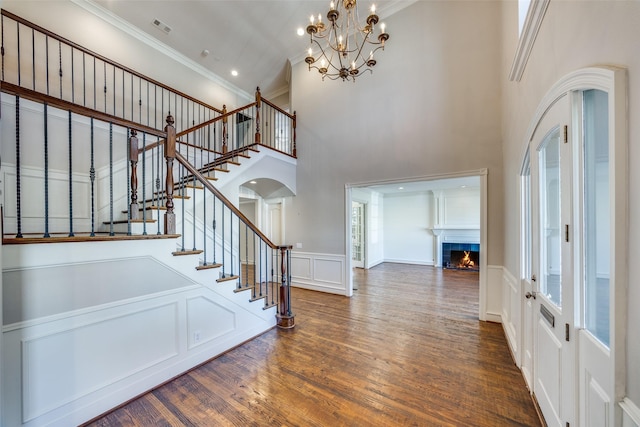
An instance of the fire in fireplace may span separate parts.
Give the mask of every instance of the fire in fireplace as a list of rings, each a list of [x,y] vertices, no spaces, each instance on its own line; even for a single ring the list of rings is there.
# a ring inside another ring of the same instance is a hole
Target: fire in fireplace
[[[479,244],[448,243],[443,243],[443,267],[447,269],[453,269],[471,271],[479,271],[480,267],[479,256]]]

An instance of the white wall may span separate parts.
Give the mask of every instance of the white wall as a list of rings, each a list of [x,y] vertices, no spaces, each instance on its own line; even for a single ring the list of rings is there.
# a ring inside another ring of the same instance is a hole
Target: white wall
[[[504,252],[504,265],[512,276],[519,278],[519,222],[518,177],[526,143],[526,131],[537,107],[545,94],[560,78],[573,71],[596,64],[607,64],[625,67],[628,71],[628,85],[629,148],[628,153],[630,190],[629,195],[628,254],[640,254],[640,193],[634,190],[634,185],[640,181],[640,121],[633,119],[639,115],[640,95],[640,55],[640,3],[636,1],[602,2],[563,2],[551,1],[521,81],[511,83],[506,76],[511,66],[517,43],[517,2],[503,2],[503,21],[504,53],[502,58],[503,126],[504,186],[501,190],[505,196],[504,225],[505,247]],[[626,389],[627,397],[637,406],[640,401],[640,336],[637,329],[640,324],[640,283],[635,278],[634,264],[630,262],[628,276],[630,280],[627,291],[628,305],[628,321]]]
[[[291,87],[292,107],[298,114],[298,196],[292,202],[288,232],[293,241],[303,242],[309,251],[345,255],[345,210],[343,193],[345,185],[488,168],[488,262],[500,266],[502,262],[502,161],[500,126],[500,73],[499,64],[501,48],[499,27],[501,12],[500,2],[459,1],[455,2],[418,2],[385,20],[391,37],[384,52],[380,53],[374,74],[361,76],[357,82],[322,81],[317,72],[309,72],[304,62],[293,66]]]
[[[385,195],[384,203],[384,258],[386,262],[397,262],[415,264],[434,265],[434,239],[431,229],[433,225],[433,196],[431,192],[426,193]]]

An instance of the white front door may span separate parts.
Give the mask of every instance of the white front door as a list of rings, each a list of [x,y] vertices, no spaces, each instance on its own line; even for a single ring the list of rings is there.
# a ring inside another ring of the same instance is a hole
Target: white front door
[[[620,69],[588,68],[567,75],[557,83],[545,97],[530,128],[532,132],[522,172],[522,256],[521,275],[523,295],[523,372],[528,382],[531,375],[535,395],[548,426],[610,427],[619,426],[622,418],[620,402],[625,396],[626,361],[624,345],[627,339],[626,292],[629,280],[627,273],[628,233],[628,144],[627,135],[626,72]],[[531,252],[527,251],[527,212],[531,213]],[[533,365],[531,374],[527,355],[532,347]],[[531,200],[531,207],[527,210],[527,200]],[[526,269],[530,259],[531,273]],[[526,197],[528,187],[532,198]],[[526,279],[537,276],[537,281]]]
[[[533,274],[537,275],[536,290],[536,298],[531,307],[534,313],[534,385],[533,390],[545,419],[549,427],[565,427],[567,422],[575,426],[574,380],[575,357],[573,263],[572,186],[572,155],[571,146],[568,142],[570,129],[570,108],[569,95],[565,94],[556,101],[539,122],[532,140],[532,173],[537,191],[534,227],[536,255]]]

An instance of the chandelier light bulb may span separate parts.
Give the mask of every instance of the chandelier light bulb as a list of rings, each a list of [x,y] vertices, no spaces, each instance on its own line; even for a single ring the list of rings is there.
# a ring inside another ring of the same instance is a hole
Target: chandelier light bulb
[[[375,14],[375,9],[376,11],[375,4],[372,4],[371,7],[371,14]]]
[[[322,21],[321,14],[318,14],[318,23],[321,23]]]
[[[314,18],[315,19],[314,15],[311,15],[310,18],[310,22],[313,26],[314,22]]]
[[[330,6],[330,10],[335,10],[335,5],[334,1],[331,1]]]
[[[385,23],[381,23],[380,25],[381,31],[381,33],[384,33],[385,31],[386,25]]]
[[[322,68],[326,68],[326,60],[323,58],[321,61],[321,66]]]
[[[309,48],[308,51],[308,56],[313,56],[312,53],[312,48]]]

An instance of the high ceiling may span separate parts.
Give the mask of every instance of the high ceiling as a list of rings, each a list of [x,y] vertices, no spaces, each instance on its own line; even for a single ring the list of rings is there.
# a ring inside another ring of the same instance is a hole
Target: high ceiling
[[[302,0],[252,0],[92,0],[98,6],[150,35],[154,38],[236,86],[247,93],[253,94],[257,85],[266,97],[276,96],[287,91],[288,61],[295,62],[302,59],[308,46],[308,35],[298,36],[295,31],[306,26],[311,14],[326,14],[330,1]],[[416,0],[374,0],[381,20]],[[358,5],[363,20],[372,2],[361,0]],[[238,70],[237,78],[231,75],[231,70]],[[168,33],[161,29],[169,26]],[[154,25],[154,21],[159,21],[159,25]]]

